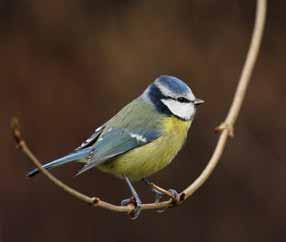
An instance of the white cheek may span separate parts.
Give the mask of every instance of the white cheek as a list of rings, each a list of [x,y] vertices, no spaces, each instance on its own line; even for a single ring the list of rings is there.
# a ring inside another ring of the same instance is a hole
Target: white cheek
[[[169,99],[162,99],[162,101],[168,108],[173,114],[185,120],[189,120],[192,119],[195,113],[195,108],[193,103],[182,103],[175,100]]]

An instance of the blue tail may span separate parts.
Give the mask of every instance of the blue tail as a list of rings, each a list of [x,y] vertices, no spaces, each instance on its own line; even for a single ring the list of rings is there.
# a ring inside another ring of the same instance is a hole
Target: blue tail
[[[42,166],[44,168],[49,170],[54,168],[71,162],[74,161],[87,157],[92,149],[92,147],[87,147],[87,148],[80,150],[76,151],[65,156],[55,160],[47,163]],[[34,169],[28,173],[27,174],[26,176],[31,177],[39,173],[39,169],[37,168]]]

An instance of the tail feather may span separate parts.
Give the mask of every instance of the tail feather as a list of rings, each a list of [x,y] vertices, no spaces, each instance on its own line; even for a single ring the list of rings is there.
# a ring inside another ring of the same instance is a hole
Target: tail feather
[[[92,147],[89,147],[82,150],[77,151],[73,153],[71,153],[65,156],[55,160],[47,163],[42,166],[44,168],[49,170],[54,168],[71,162],[87,157],[92,149]],[[25,176],[29,177],[32,177],[40,172],[41,171],[37,168],[36,168],[32,170]]]

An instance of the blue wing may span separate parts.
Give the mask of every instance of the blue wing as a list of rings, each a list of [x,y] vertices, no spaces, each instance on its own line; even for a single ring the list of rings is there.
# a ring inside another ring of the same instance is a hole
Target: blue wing
[[[87,163],[77,174],[77,175],[81,174],[86,171],[103,163],[106,161],[131,150],[151,142],[156,139],[160,136],[160,132],[157,130],[135,129],[131,130],[127,128],[109,128],[100,136],[94,146],[94,149],[90,152]]]
[[[131,150],[151,142],[161,136],[160,120],[157,115],[153,115],[154,107],[140,98],[138,98],[125,107],[109,121],[95,131],[90,137],[71,153],[63,157],[45,164],[44,167],[48,169],[63,165],[73,161],[80,160],[86,161],[86,165],[77,173],[80,174],[103,163],[108,160],[125,153]],[[31,176],[38,173],[38,169],[35,169],[27,175]],[[137,110],[133,110],[135,106]],[[141,127],[143,123],[145,127]]]
[[[88,157],[92,153],[93,149],[92,145],[96,142],[101,133],[103,132],[104,126],[100,126],[102,127],[97,128],[91,136],[86,140],[77,148],[71,153],[65,156],[49,162],[43,165],[43,168],[48,169],[52,169],[59,166],[69,163],[73,161]],[[36,168],[32,170],[26,176],[31,177],[39,173],[39,170],[40,169]]]

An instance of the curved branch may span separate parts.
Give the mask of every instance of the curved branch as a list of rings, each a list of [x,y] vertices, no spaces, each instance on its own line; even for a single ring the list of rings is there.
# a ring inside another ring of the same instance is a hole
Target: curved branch
[[[233,100],[232,104],[230,108],[227,116],[224,122],[215,129],[221,132],[220,136],[215,149],[211,158],[206,167],[201,174],[190,186],[186,188],[183,192],[186,198],[190,197],[193,193],[201,187],[211,174],[216,166],[221,157],[225,147],[228,137],[234,137],[234,125],[238,117],[243,101],[245,97],[247,88],[249,84],[250,78],[254,68],[255,62],[256,62],[260,47],[266,19],[267,0],[257,0],[256,16],[253,33],[250,46],[247,55],[245,63],[242,70],[241,75]]]
[[[178,205],[191,196],[194,192],[200,188],[213,172],[222,155],[229,136],[233,136],[234,125],[238,117],[246,92],[254,66],[258,55],[264,29],[266,14],[266,0],[257,0],[256,17],[251,43],[247,56],[235,94],[231,107],[225,120],[217,129],[217,130],[221,132],[216,146],[212,156],[207,165],[198,178],[182,192],[180,193],[179,200],[174,199],[168,191],[152,183],[153,188],[159,190],[171,198],[171,199],[157,203],[143,204],[142,209],[145,210],[153,210],[164,209]],[[29,148],[21,134],[17,120],[13,118],[12,127],[13,135],[18,147],[35,165],[49,180],[69,194],[82,201],[88,204],[115,212],[121,212],[131,214],[135,208],[133,204],[130,204],[126,206],[115,205],[104,201],[97,197],[90,197],[70,187],[58,179],[47,170],[41,166],[41,164]]]

